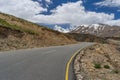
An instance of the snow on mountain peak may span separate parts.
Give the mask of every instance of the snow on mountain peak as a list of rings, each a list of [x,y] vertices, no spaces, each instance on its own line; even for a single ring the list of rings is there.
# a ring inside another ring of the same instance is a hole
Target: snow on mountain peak
[[[93,24],[88,27],[92,27],[96,30],[101,26],[98,24]]]
[[[86,25],[88,24],[83,24],[77,27],[73,26],[75,27],[71,27],[65,28],[58,25],[55,25],[53,29],[59,31],[60,32],[67,33],[74,30],[76,31],[80,29],[83,30],[82,32],[87,32],[88,29],[89,30],[96,31],[103,30],[104,30],[104,29],[106,25],[104,24],[94,24]],[[86,31],[84,31],[84,30],[85,30]],[[86,30],[86,29],[87,29],[87,30]]]
[[[67,33],[70,31],[67,27],[66,29],[61,27],[62,26],[55,25],[53,29],[60,32]]]
[[[83,25],[79,25],[81,26],[88,27],[90,25],[81,24]]]
[[[106,37],[117,36],[115,35],[120,36],[119,33],[120,35],[120,27],[118,26],[114,26],[103,24],[92,24],[87,26],[85,25],[81,25],[77,27],[77,28],[70,32],[75,33],[86,34],[90,34],[98,36]]]
[[[102,24],[93,24],[89,25],[79,25],[84,28],[90,28],[88,29],[93,28],[95,29],[93,30],[97,30],[102,29],[103,30],[106,25]]]

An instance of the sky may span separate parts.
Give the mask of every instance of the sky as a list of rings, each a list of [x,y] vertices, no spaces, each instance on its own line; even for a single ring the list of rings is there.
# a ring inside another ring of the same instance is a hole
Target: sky
[[[76,26],[83,24],[93,24],[100,23],[112,25],[116,25],[120,26],[120,0],[0,0],[0,12],[2,12],[10,14],[18,17],[23,18],[30,21],[37,23],[52,24],[68,24]]]

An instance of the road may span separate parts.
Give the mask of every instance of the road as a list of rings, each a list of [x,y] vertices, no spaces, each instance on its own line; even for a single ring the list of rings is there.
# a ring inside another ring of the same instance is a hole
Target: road
[[[76,44],[64,46],[57,46],[42,48],[38,48],[25,50],[11,51],[4,52],[0,52],[0,80],[65,80],[66,66],[66,65],[73,54],[78,50],[86,47],[92,45],[92,43],[79,43],[81,44]],[[72,71],[69,71],[69,80],[72,80]],[[73,64],[70,64],[70,68],[72,65]]]

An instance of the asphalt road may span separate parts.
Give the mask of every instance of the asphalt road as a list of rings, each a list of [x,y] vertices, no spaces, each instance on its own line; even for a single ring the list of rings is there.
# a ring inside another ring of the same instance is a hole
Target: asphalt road
[[[65,80],[66,65],[68,62],[71,56],[79,49],[85,48],[86,47],[92,45],[92,43],[82,43],[78,44],[63,46],[58,46],[43,48],[39,48],[24,50],[12,51],[4,52],[0,52],[0,80]],[[69,80],[72,80],[71,70],[69,73]]]

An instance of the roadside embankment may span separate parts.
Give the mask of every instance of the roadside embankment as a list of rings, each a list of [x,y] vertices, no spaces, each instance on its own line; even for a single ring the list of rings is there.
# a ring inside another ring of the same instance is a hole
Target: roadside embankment
[[[109,44],[97,44],[95,45],[82,50],[78,56],[77,54],[77,56],[74,63],[74,67],[76,78],[76,80],[120,80],[120,51],[119,51],[117,46]]]

